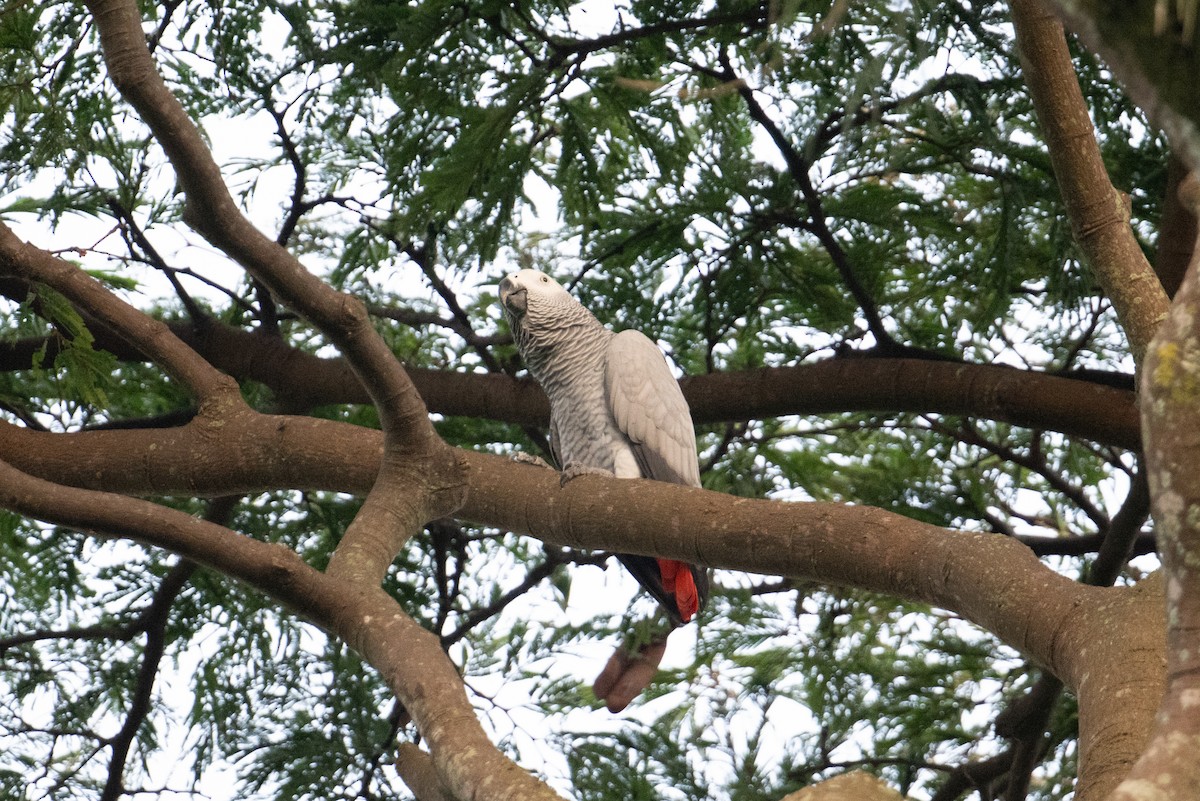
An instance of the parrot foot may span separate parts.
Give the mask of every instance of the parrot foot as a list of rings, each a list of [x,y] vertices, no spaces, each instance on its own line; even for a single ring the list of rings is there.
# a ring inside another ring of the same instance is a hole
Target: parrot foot
[[[608,477],[615,477],[615,473],[609,470],[584,465],[577,462],[568,462],[560,475],[560,487],[564,487],[572,480],[582,475],[598,475]]]
[[[553,466],[537,455],[530,454],[523,452],[516,452],[510,457],[512,461],[553,470]]]

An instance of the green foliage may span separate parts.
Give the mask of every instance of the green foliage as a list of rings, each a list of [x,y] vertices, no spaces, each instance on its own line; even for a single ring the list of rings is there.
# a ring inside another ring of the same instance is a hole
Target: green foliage
[[[1077,254],[1017,64],[1005,3],[855,1],[833,26],[828,2],[719,0],[699,6],[640,0],[613,7],[532,0],[334,0],[196,2],[143,4],[149,40],[166,81],[217,149],[232,191],[257,222],[332,284],[397,314],[377,320],[386,342],[407,366],[476,372],[519,369],[493,302],[493,283],[515,263],[554,271],[608,325],[645,330],[687,374],[791,365],[890,343],[940,357],[1049,370],[1128,371],[1124,337]],[[666,668],[627,718],[602,713],[587,684],[646,604],[623,608],[629,581],[588,554],[561,554],[507,533],[436,520],[397,557],[385,585],[417,621],[443,637],[486,724],[509,752],[579,798],[762,799],[858,766],[918,794],[933,792],[951,766],[1004,748],[987,715],[1030,686],[1030,670],[1013,654],[946,613],[860,593],[721,573],[693,650],[673,644]],[[161,152],[106,80],[95,31],[76,3],[11,3],[0,9],[0,212],[23,236],[49,225],[95,276],[150,315],[201,331],[205,316],[323,358],[333,356],[324,335],[277,306],[185,229],[178,190]],[[164,624],[164,674],[126,772],[126,786],[212,794],[205,777],[232,766],[244,798],[402,798],[388,764],[395,738],[412,739],[379,678],[351,651],[229,580],[200,569],[181,589]],[[1131,469],[1130,456],[1081,440],[987,421],[878,411],[746,421],[700,428],[705,487],[737,495],[869,504],[940,526],[1071,536],[1096,533]],[[0,647],[0,797],[97,797],[106,774],[107,745],[135,699],[147,636],[133,629],[173,564],[171,556],[4,516],[0,518],[0,637],[88,630]],[[35,344],[33,361],[0,372],[0,401],[7,421],[73,431],[186,412],[193,400],[156,366],[120,360],[99,347],[81,311],[44,288],[4,306],[6,346]],[[1151,247],[1163,197],[1165,146],[1093,57],[1076,51],[1076,66],[1114,184],[1129,194],[1135,228]],[[239,501],[232,528],[291,548],[320,569],[360,506],[354,497],[285,489]],[[438,433],[462,448],[536,452],[545,433],[492,419],[438,418]],[[1071,701],[1059,705],[1033,798],[1069,798],[1077,748]],[[256,408],[293,411],[287,391],[247,381],[242,392]],[[326,405],[312,415],[375,427],[374,408]],[[869,296],[892,343],[881,342],[851,284]],[[513,600],[504,595],[549,559],[549,576]],[[155,499],[200,515],[197,499]],[[164,784],[158,763],[180,763]],[[188,727],[181,749],[169,734]]]

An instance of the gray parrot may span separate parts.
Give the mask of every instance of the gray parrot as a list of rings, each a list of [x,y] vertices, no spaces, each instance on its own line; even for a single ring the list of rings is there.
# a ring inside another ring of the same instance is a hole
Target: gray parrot
[[[645,478],[700,487],[695,435],[688,406],[658,346],[639,331],[611,332],[549,275],[527,268],[506,277],[499,283],[499,298],[527,368],[547,394],[551,407],[550,444],[563,470],[563,483],[580,474],[597,473],[624,478]],[[708,598],[707,571],[680,561],[618,553],[618,558],[647,591],[662,604],[676,626],[688,622]]]

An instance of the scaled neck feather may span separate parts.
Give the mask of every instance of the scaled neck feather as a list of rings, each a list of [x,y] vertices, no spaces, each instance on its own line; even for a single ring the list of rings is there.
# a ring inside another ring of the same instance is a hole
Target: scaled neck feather
[[[607,329],[584,307],[568,294],[558,298],[531,298],[527,312],[513,327],[515,340],[531,373],[544,384],[548,374],[554,372],[554,364],[565,358],[585,357],[600,353],[614,334]]]

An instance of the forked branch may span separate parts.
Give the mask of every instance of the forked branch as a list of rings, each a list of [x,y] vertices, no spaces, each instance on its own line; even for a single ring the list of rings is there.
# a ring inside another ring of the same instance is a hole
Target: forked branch
[[[187,513],[134,498],[55,484],[20,471],[7,462],[0,462],[0,506],[32,518],[112,537],[120,537],[167,549],[254,587],[352,646],[378,669],[391,690],[412,715],[435,756],[440,777],[457,798],[551,800],[560,797],[502,755],[489,740],[463,690],[457,669],[444,653],[436,636],[417,625],[379,586],[354,586],[311,568],[286,546],[258,541]]]
[[[425,406],[409,378],[374,327],[361,301],[338,292],[305,268],[289,251],[253,226],[237,206],[202,135],[161,78],[146,43],[136,0],[90,0],[110,78],[147,124],[169,158],[186,197],[185,219],[200,233],[244,267],[276,295],[317,325],[344,354],[377,408],[385,437],[385,455],[377,481],[331,559],[328,571],[377,585],[404,542],[429,520],[449,514],[460,504],[465,485],[451,452],[432,427]]]

